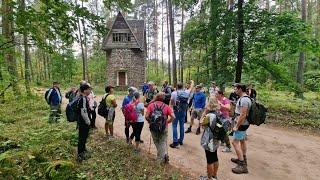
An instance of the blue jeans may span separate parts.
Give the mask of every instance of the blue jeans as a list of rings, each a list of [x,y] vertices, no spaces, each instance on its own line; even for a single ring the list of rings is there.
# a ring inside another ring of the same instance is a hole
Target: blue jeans
[[[177,117],[173,120],[172,124],[173,138],[173,143],[176,143],[183,142],[184,138],[184,126],[185,118],[186,114],[185,111],[174,111],[175,117]],[[177,127],[179,121],[180,134],[180,138],[178,140],[178,136]]]

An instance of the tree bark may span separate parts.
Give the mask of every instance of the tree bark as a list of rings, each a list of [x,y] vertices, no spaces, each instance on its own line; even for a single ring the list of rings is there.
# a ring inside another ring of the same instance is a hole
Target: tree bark
[[[217,69],[217,38],[218,30],[217,32],[219,14],[218,7],[220,2],[218,1],[220,0],[211,0],[210,7],[210,20],[211,38],[212,44],[211,59],[212,57],[211,66],[211,71],[212,71],[211,75],[211,79],[214,80],[216,73],[215,73]]]
[[[171,74],[171,58],[170,53],[171,55],[170,50],[170,36],[169,29],[170,29],[169,25],[170,27],[169,22],[169,13],[168,0],[165,0],[166,2],[167,19],[167,36],[168,48],[167,46],[168,50],[167,49],[168,53],[168,75],[169,79],[168,80],[170,85],[172,83]]]
[[[14,36],[13,25],[14,27],[13,14],[13,4],[12,6],[13,1],[11,0],[3,0],[2,2],[2,6],[3,10],[2,13],[3,27],[2,32],[4,36],[5,39],[9,42],[14,43],[15,39]],[[18,80],[17,65],[16,60],[14,56],[15,52],[15,48],[13,44],[12,46],[7,49],[4,53],[5,55],[5,59],[7,59],[8,63],[8,71],[10,75],[10,82],[12,85],[13,91],[16,96],[20,96],[21,94],[20,90],[18,86]]]
[[[23,19],[23,27],[24,25],[23,34],[23,39],[24,49],[24,53],[25,69],[24,67],[25,73],[25,83],[26,93],[29,95],[31,95],[30,81],[31,81],[30,74],[30,66],[29,68],[30,61],[29,63],[30,59],[29,49],[28,40],[28,30],[26,19]],[[20,10],[23,12],[22,15],[25,15],[26,9],[26,7],[25,0],[20,0]]]
[[[298,64],[297,69],[297,82],[300,87],[297,87],[297,89],[295,95],[296,97],[303,98],[303,80],[304,64],[305,58],[305,54],[304,52],[300,52]],[[301,17],[304,22],[306,22],[306,0],[302,0],[301,3]]]
[[[176,87],[177,81],[177,77],[176,60],[176,54],[175,39],[174,24],[173,20],[172,5],[172,0],[168,0],[169,17],[170,27],[170,31],[172,54],[172,66],[173,72],[172,70],[173,76],[173,86]]]
[[[161,29],[162,33],[161,38],[161,65],[162,71],[163,73],[165,69],[164,68],[164,57],[163,59],[164,51],[164,5],[162,1],[161,5],[162,9],[161,10],[162,18],[161,22],[162,24]]]
[[[244,50],[244,23],[243,6],[244,0],[238,0],[238,2],[237,23],[238,35],[237,40],[238,44],[237,51],[237,59],[236,70],[235,81],[236,83],[240,83],[241,82],[242,70],[243,66]]]
[[[183,75],[184,69],[184,49],[182,44],[180,41],[180,75],[181,83],[185,82],[184,81]],[[180,38],[182,38],[182,36],[184,29],[184,8],[182,8],[182,15],[181,30],[181,34]]]

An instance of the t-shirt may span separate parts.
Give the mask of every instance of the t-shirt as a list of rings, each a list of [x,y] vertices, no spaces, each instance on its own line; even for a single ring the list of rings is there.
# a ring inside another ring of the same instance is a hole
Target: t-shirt
[[[196,92],[194,95],[193,104],[195,109],[204,109],[206,104],[206,97],[204,93],[202,92]]]
[[[220,111],[223,115],[224,118],[229,118],[229,110],[225,109],[220,109]],[[225,97],[222,98],[224,99],[220,100],[222,101],[218,100],[221,104],[225,105],[230,104],[230,100]]]
[[[138,116],[137,122],[144,122],[144,117],[141,112],[141,110],[145,109],[144,108],[144,104],[142,103],[138,103],[136,107],[136,109]]]
[[[212,88],[214,87],[210,87],[209,90],[210,96],[214,96],[218,93],[219,89],[218,87]]]
[[[112,93],[110,96],[109,94],[107,98],[106,99],[106,105],[109,107],[113,106],[112,105],[112,101],[116,99],[116,98]]]
[[[126,105],[130,103],[131,101],[132,103],[133,97],[134,96],[129,96],[129,95],[125,97],[122,104],[122,108]]]
[[[145,114],[151,115],[154,109],[154,105],[155,103],[158,107],[162,107],[160,106],[164,105],[163,109],[163,113],[166,118],[170,115],[174,114],[173,113],[173,110],[167,105],[162,102],[158,101],[151,103],[147,108],[147,113]],[[167,124],[168,126],[168,123]]]
[[[242,106],[243,107],[247,107],[248,111],[249,114],[249,110],[251,107],[252,103],[248,96],[242,96],[244,97],[240,97],[240,98],[237,102],[235,112],[236,114],[240,115],[241,111]],[[249,125],[249,123],[247,119],[240,125]],[[237,119],[236,120],[237,122]]]

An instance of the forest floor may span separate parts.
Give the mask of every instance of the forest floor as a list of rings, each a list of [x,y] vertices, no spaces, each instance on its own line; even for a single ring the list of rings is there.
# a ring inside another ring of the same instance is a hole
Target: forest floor
[[[219,179],[230,179],[234,180],[239,179],[253,180],[262,179],[266,180],[283,179],[312,180],[319,179],[320,159],[320,137],[302,132],[298,132],[294,129],[275,127],[267,124],[259,126],[251,126],[248,131],[248,166],[249,174],[241,175],[236,175],[231,172],[231,168],[235,166],[230,160],[231,157],[236,157],[234,149],[232,153],[221,153],[222,147],[218,149],[219,164],[220,164],[218,175]],[[189,174],[193,179],[202,175],[206,175],[206,163],[204,151],[200,145],[200,141],[201,135],[195,135],[196,127],[193,127],[193,133],[185,135],[184,145],[177,149],[173,149],[168,146],[169,155],[170,159],[170,164],[176,167],[182,171]],[[151,141],[150,132],[146,122],[141,136],[145,143],[141,146],[145,153],[150,153],[155,155],[156,151],[155,147]],[[119,107],[116,111],[116,117],[114,125],[115,135],[120,138],[125,138],[124,131],[124,119]],[[104,128],[104,119],[98,115],[96,123],[101,132]],[[169,124],[169,130],[168,145],[172,142],[172,134],[171,127]],[[117,103],[121,105],[123,97],[117,97]],[[101,95],[97,99],[101,100]],[[189,125],[185,124],[186,129]],[[131,127],[129,132],[132,132]]]

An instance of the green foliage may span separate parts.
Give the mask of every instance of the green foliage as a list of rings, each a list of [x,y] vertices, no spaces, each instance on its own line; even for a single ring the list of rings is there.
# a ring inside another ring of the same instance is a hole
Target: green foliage
[[[305,83],[306,87],[312,91],[318,91],[319,93],[320,89],[320,71],[309,71],[304,74]]]
[[[49,124],[48,119],[49,109],[42,96],[22,97],[16,100],[11,95],[6,103],[0,105],[0,148],[12,146],[10,148],[6,148],[4,152],[0,152],[0,179],[106,179],[184,179],[184,177],[176,170],[170,166],[165,167],[146,157],[136,155],[133,151],[133,147],[129,147],[127,144],[120,140],[106,141],[104,137],[104,133],[95,132],[90,134],[88,141],[87,147],[91,154],[92,158],[79,164],[75,161],[77,135],[76,124],[67,122],[63,117],[59,123]]]

